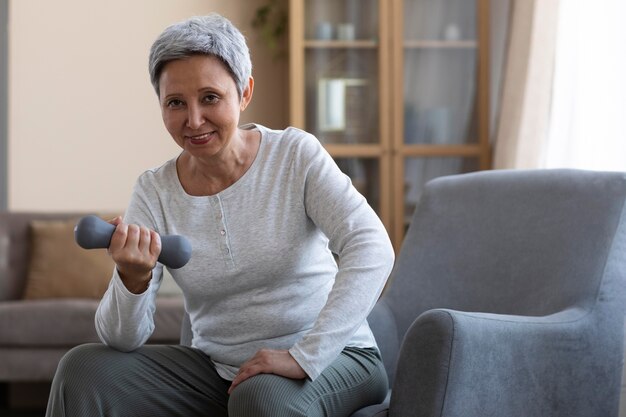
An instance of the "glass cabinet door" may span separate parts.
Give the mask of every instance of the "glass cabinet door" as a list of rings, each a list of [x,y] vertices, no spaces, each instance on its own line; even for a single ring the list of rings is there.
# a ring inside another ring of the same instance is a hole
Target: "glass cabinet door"
[[[380,164],[378,158],[361,158],[349,157],[347,158],[335,158],[336,163],[343,172],[350,177],[354,186],[360,193],[366,197],[369,204],[378,214],[381,210],[381,196],[380,194],[381,186],[380,182],[381,176]]]
[[[476,99],[477,49],[476,28],[476,2],[471,0],[404,0],[404,22],[403,39],[404,59],[403,98],[404,132],[403,139],[406,144],[423,144],[444,145],[477,143],[476,126],[472,123]]]
[[[396,66],[394,88],[397,113],[394,120],[394,148],[398,150],[394,160],[394,188],[395,192],[394,231],[397,241],[402,239],[426,182],[440,176],[464,173],[489,168],[489,147],[485,121],[488,116],[484,98],[488,93],[485,60],[486,49],[481,45],[487,45],[485,28],[488,23],[487,0],[399,0],[395,3],[394,20],[401,23],[395,30],[395,38],[400,40],[400,45],[394,49]]]
[[[292,124],[314,134],[379,215],[388,230],[396,249],[400,248],[410,219],[426,182],[436,177],[490,168],[491,153],[488,128],[489,86],[488,60],[489,34],[489,0],[289,0],[290,119]]]
[[[304,70],[306,105],[306,130],[314,134],[325,144],[370,144],[379,142],[380,132],[378,120],[379,108],[379,73],[378,69],[379,57],[378,41],[379,37],[379,17],[377,0],[305,0],[305,43]]]
[[[391,177],[389,119],[390,82],[388,72],[389,40],[389,3],[378,0],[290,0],[290,48],[291,122],[316,136],[335,160],[342,171],[350,177],[354,186],[363,194],[387,227],[391,230],[391,191],[388,185]]]

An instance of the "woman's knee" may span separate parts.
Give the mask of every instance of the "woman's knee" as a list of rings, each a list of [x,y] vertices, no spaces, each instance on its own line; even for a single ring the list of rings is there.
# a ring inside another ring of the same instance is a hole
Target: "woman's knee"
[[[59,362],[56,374],[71,374],[84,369],[84,364],[89,361],[89,357],[95,356],[95,352],[99,350],[99,344],[83,344],[75,347],[66,352]]]
[[[103,344],[91,343],[77,346],[68,351],[61,359],[56,370],[55,379],[61,380],[65,383],[74,382],[78,384],[88,384],[101,367],[107,366],[108,359],[105,359],[112,350]]]
[[[294,401],[301,386],[303,381],[293,380],[280,376],[269,374],[260,374],[250,378],[239,385],[230,395],[228,406],[229,417],[260,417],[307,416],[298,410],[298,401]]]

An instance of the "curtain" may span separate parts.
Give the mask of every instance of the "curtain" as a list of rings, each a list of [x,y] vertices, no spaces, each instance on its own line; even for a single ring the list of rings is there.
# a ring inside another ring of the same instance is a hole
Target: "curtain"
[[[494,169],[512,168],[538,168],[542,162],[542,150],[548,134],[555,46],[556,42],[556,31],[559,0],[514,0],[511,5],[510,28],[508,49],[506,61],[500,112],[494,149]]]
[[[550,114],[550,128],[543,151],[542,167],[550,168],[563,167],[602,170],[626,171],[626,27],[623,22],[626,15],[626,2],[622,0],[566,0],[560,4],[554,74],[553,96]]]
[[[626,13],[626,0],[513,0],[511,16],[511,25],[500,113],[494,149],[494,168],[551,168],[564,167],[588,169],[626,171],[626,26],[622,22]]]

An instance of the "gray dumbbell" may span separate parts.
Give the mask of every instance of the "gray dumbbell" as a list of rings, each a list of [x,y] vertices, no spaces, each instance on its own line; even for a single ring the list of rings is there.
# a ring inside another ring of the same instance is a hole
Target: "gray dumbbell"
[[[78,245],[85,249],[108,248],[110,244],[111,239],[116,227],[94,215],[89,215],[80,219],[74,230],[75,238]],[[188,239],[180,235],[166,235],[161,237],[162,248],[159,256],[158,261],[169,268],[176,269],[183,267],[189,261],[192,251],[191,245]]]

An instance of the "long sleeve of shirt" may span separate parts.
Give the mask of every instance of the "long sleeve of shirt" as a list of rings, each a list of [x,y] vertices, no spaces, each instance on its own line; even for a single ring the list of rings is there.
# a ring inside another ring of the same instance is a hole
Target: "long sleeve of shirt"
[[[155,310],[154,285],[143,293],[138,295],[128,291],[122,282],[116,270],[108,288],[100,303],[95,317],[96,329],[100,339],[106,344],[116,349],[127,352],[134,350],[143,345],[154,331],[153,315]]]
[[[372,209],[313,136],[295,128],[275,132],[258,125],[250,127],[261,131],[261,145],[253,164],[237,182],[216,195],[199,197],[186,194],[178,180],[175,159],[142,174],[137,182],[124,221],[147,225],[162,234],[181,234],[189,237],[193,248],[191,260],[182,268],[170,272],[184,293],[186,309],[190,316],[193,334],[192,344],[210,356],[223,378],[232,379],[238,367],[261,349],[287,349],[313,380],[333,361],[345,346],[372,347],[376,345],[366,320],[386,281],[393,263],[393,251],[384,227]],[[127,294],[119,278],[114,278],[100,305],[96,319],[99,335],[107,344],[125,350],[136,348],[146,341],[153,329],[154,295],[160,280],[159,266],[147,291],[140,295]]]
[[[124,285],[116,268],[114,272],[108,288],[99,304],[95,317],[95,325],[98,336],[104,343],[116,349],[127,352],[134,350],[143,345],[154,331],[155,297],[162,278],[162,265],[158,264],[152,271],[152,277],[148,289],[140,294],[131,293]],[[145,202],[140,202],[142,194],[139,190],[133,197],[133,214],[125,216],[124,222],[144,225],[156,230],[154,222],[150,215]]]
[[[313,327],[303,338],[289,350],[292,355],[312,379],[316,378],[326,366],[332,362],[346,345],[365,347],[371,343],[371,335],[364,321],[380,295],[393,263],[394,255],[390,241],[382,223],[364,198],[354,188],[349,178],[341,173],[332,159],[316,140],[305,140],[301,146],[310,148],[299,154],[308,156],[308,160],[300,162],[307,168],[301,170],[305,185],[304,191],[307,214],[328,238],[330,250],[338,255],[338,271],[327,301]]]

